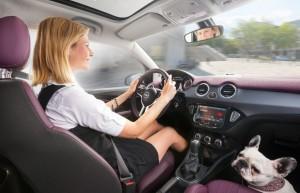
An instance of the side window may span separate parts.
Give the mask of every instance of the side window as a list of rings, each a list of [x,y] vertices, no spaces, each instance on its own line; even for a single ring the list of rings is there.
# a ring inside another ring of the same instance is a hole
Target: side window
[[[132,57],[130,53],[123,49],[104,44],[98,43],[90,43],[90,46],[94,54],[90,62],[90,69],[80,72],[76,72],[75,76],[80,85],[85,89],[92,89],[107,88],[129,86],[125,84],[126,77],[127,78],[131,75],[138,73],[144,73],[144,68],[142,64],[134,58]]]

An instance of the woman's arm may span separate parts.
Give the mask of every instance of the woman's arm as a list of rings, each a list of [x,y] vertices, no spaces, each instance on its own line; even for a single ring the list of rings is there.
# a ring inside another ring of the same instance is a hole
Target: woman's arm
[[[122,93],[122,94],[106,103],[106,105],[110,108],[112,109],[110,110],[114,110],[116,109],[123,103],[132,95],[126,91],[127,92]]]
[[[134,138],[138,137],[144,130],[147,126],[151,124],[154,120],[156,120],[160,113],[168,103],[172,100],[176,93],[176,90],[175,83],[170,76],[164,87],[162,91],[161,95],[152,106],[149,110],[144,113],[140,118],[133,122],[128,120],[125,125],[125,126],[120,134],[121,137]]]
[[[137,83],[138,85],[138,80],[133,80],[135,81],[132,81],[127,91],[115,98],[106,103],[106,105],[112,109],[113,110],[117,109],[120,105],[124,103],[128,98],[132,96],[136,89]]]

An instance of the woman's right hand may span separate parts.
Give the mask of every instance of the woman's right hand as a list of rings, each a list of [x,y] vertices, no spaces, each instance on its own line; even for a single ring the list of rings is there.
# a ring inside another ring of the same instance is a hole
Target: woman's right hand
[[[172,75],[170,75],[167,81],[166,81],[161,93],[161,97],[163,97],[168,100],[166,101],[171,101],[174,97],[175,96],[177,91],[176,90],[175,84],[176,84],[172,79]]]

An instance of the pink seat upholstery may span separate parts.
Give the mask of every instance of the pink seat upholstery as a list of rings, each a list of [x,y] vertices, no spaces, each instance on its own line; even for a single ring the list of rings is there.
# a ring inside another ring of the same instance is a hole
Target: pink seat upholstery
[[[214,180],[205,185],[199,184],[195,184],[191,185],[186,189],[184,193],[258,193],[258,192],[247,187],[239,184],[224,180]]]

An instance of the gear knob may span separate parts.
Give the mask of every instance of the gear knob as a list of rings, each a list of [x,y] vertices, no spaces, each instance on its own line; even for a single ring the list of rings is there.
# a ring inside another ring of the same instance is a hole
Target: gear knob
[[[190,149],[192,154],[197,155],[198,155],[199,151],[200,145],[201,144],[199,139],[193,139],[191,142],[191,149]]]

